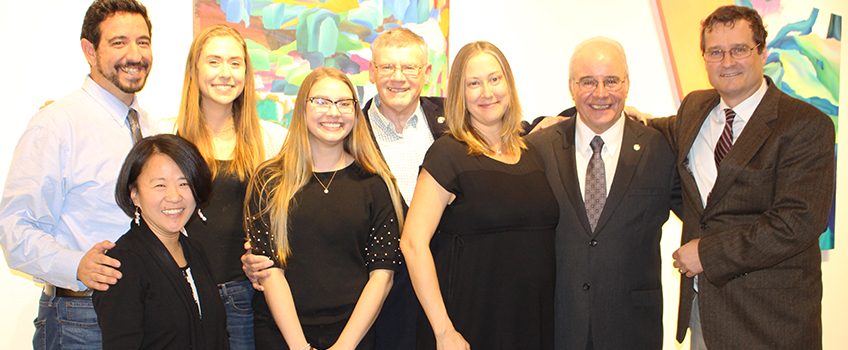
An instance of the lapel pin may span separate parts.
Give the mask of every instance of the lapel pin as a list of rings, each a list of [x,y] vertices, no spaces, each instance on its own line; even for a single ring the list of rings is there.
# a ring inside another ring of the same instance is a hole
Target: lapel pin
[[[638,144],[634,144],[633,147],[634,151],[639,151],[641,148],[642,147]]]
[[[445,118],[444,116],[440,116],[437,118],[437,122],[440,124],[443,124],[445,122]]]

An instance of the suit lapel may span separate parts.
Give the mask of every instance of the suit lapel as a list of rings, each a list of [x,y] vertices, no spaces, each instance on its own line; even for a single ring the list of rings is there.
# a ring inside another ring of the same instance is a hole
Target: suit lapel
[[[570,118],[561,124],[557,131],[560,135],[560,144],[553,145],[556,162],[561,181],[571,205],[585,232],[590,235],[592,234],[588,220],[583,200],[583,195],[580,190],[575,157],[575,128],[576,118]]]
[[[758,152],[772,133],[772,129],[768,124],[777,118],[779,93],[774,85],[770,84],[766,93],[743,130],[722,162],[718,170],[718,174],[704,212],[709,212],[722,198],[728,191],[739,174]]]
[[[680,153],[678,154],[679,168],[679,174],[682,191],[688,194],[683,196],[684,201],[691,201],[690,206],[697,209],[699,215],[703,215],[705,209],[699,192],[697,183],[692,173],[689,163],[689,156],[692,146],[698,135],[704,122],[714,107],[719,104],[720,100],[718,93],[713,90],[714,94],[700,101],[694,101],[695,105],[692,107],[695,111],[694,118],[681,118],[685,115],[678,115],[678,122],[680,126],[681,135],[685,135],[686,138],[680,148]]]
[[[644,130],[637,129],[635,122],[628,119],[625,122],[624,131],[620,148],[618,161],[613,181],[596,228],[596,233],[600,231],[613,214],[620,203],[631,183],[636,169],[644,152],[640,147],[635,147],[640,143]]]

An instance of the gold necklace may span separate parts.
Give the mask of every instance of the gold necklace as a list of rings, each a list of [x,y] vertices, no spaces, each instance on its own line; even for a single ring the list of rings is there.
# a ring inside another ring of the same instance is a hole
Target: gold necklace
[[[327,194],[328,194],[329,190],[328,189],[332,182],[338,170],[338,169],[334,171],[332,176],[327,185],[325,186],[322,181],[318,178],[315,172],[313,172],[313,175],[319,183],[324,189],[324,193]]]

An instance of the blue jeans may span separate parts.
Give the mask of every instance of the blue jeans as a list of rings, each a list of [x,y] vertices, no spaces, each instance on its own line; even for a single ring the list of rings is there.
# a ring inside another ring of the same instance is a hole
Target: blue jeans
[[[33,321],[36,329],[33,339],[33,350],[65,350],[82,349],[89,350],[102,348],[102,337],[91,298],[68,298],[52,297],[42,293],[39,303],[38,317]]]
[[[231,350],[255,350],[254,339],[253,310],[251,306],[254,290],[249,280],[244,281],[235,281],[218,285],[219,292],[225,307],[227,318],[227,329],[229,333],[230,347]]]

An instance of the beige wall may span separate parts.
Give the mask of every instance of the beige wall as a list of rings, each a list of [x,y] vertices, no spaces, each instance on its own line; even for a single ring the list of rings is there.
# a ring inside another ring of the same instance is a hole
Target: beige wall
[[[567,61],[574,46],[589,36],[604,35],[619,40],[627,50],[632,82],[628,104],[659,116],[673,114],[676,108],[655,25],[652,0],[551,1],[539,0],[522,1],[490,0],[485,2],[461,0],[452,2],[450,47],[452,56],[463,44],[476,40],[489,40],[502,49],[512,65],[527,118],[552,114],[572,105],[565,82],[567,75]],[[0,122],[0,183],[4,183],[7,169],[17,140],[31,116],[44,101],[59,98],[80,87],[88,68],[79,48],[79,29],[89,0],[70,1],[46,0],[37,3],[18,1],[0,1],[0,25],[6,35],[0,60],[5,84],[2,85],[3,118]],[[140,95],[142,106],[156,118],[174,116],[178,107],[183,65],[192,34],[192,1],[146,0],[154,26],[154,67],[147,86]],[[837,222],[837,249],[823,254],[824,289],[823,316],[825,350],[843,349],[848,342],[848,302],[846,298],[848,287],[848,241],[848,218],[841,216]],[[40,288],[25,276],[5,268],[0,270],[0,304],[0,349],[29,349]],[[680,229],[678,222],[669,221],[662,241],[663,257],[667,259],[662,273],[665,287],[665,350],[682,348],[673,339],[676,316],[678,275],[671,266],[670,254],[679,245]],[[839,160],[837,208],[848,207],[848,156]],[[795,0],[815,5],[838,14],[848,15],[848,2],[841,0]],[[848,48],[843,44],[842,63],[848,62]],[[842,72],[842,86],[848,86],[848,72]],[[847,101],[848,89],[842,89],[840,100]],[[848,146],[843,142],[841,154],[848,154]]]

